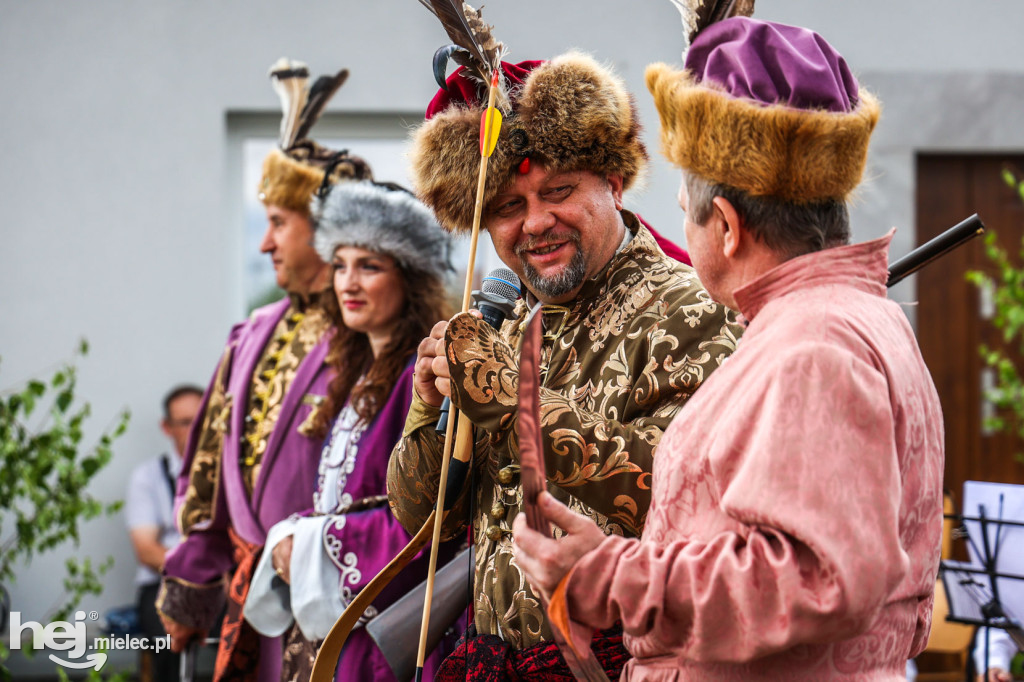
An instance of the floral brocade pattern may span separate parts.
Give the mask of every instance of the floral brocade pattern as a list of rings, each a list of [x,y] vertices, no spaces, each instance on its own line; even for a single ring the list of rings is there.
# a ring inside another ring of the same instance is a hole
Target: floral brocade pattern
[[[216,500],[224,435],[227,430],[227,418],[230,413],[230,399],[226,392],[227,374],[231,362],[232,348],[227,348],[218,365],[208,398],[207,404],[197,437],[195,454],[189,476],[189,483],[184,500],[178,512],[178,526],[184,534],[201,527],[212,521]]]
[[[293,624],[285,634],[286,639],[282,656],[282,666],[281,681],[286,682],[305,682],[310,680],[317,653],[323,640],[310,640],[305,637],[298,626]]]
[[[541,425],[544,433],[545,466],[551,492],[573,509],[594,519],[606,533],[637,537],[643,529],[651,495],[650,484],[654,450],[669,422],[703,381],[735,348],[740,329],[726,309],[712,302],[691,268],[664,257],[647,230],[628,211],[622,214],[634,237],[601,274],[588,281],[570,307],[544,307],[545,340],[542,351]],[[475,620],[479,633],[497,635],[519,650],[551,637],[541,604],[514,560],[510,529],[523,501],[519,483],[517,422],[519,346],[528,308],[522,300],[499,333],[469,314],[454,317],[447,331],[448,360],[452,373],[453,404],[465,411],[476,426],[474,460],[474,534],[476,546]],[[435,499],[442,444],[431,423],[429,406],[415,400],[407,424],[429,424],[408,432],[394,451],[387,476],[392,508],[407,530],[416,531],[430,512]],[[445,535],[450,538],[465,527],[469,495],[464,491],[446,526]]]

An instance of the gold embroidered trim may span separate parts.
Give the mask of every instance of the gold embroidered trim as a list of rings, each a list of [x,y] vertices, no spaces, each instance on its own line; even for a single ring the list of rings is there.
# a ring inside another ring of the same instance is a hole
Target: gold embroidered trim
[[[272,367],[263,373],[266,380],[266,388],[256,391],[254,395],[260,406],[252,417],[253,426],[246,438],[251,450],[244,460],[245,467],[253,467],[256,463],[256,455],[259,443],[268,435],[264,430],[270,408],[270,396],[272,391],[273,381],[277,373],[282,358],[298,332],[305,318],[305,312],[295,312],[290,317],[290,321],[296,325],[280,337],[277,349],[268,358],[272,363]]]

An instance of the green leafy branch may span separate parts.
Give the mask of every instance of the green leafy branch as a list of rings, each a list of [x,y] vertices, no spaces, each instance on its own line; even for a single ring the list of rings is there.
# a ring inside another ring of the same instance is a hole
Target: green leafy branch
[[[31,379],[25,385],[0,393],[0,511],[0,585],[8,585],[15,580],[15,567],[70,540],[77,547],[80,541],[80,523],[119,510],[122,502],[103,503],[87,493],[87,487],[100,470],[111,461],[113,440],[125,434],[131,414],[124,410],[90,448],[83,445],[83,424],[92,412],[89,403],[76,403],[77,369],[71,360],[56,368],[47,380]],[[85,595],[101,593],[100,577],[113,565],[113,557],[108,557],[95,567],[90,559],[68,558],[65,563],[63,588],[46,619],[66,621]],[[0,680],[9,676],[1,661],[6,660],[6,647],[0,647]],[[75,354],[78,358],[87,355],[89,345],[83,339]]]
[[[989,231],[985,236],[985,254],[996,270],[994,277],[980,271],[969,271],[966,276],[971,283],[991,293],[995,311],[992,323],[1000,331],[1005,345],[1024,355],[1024,267],[1011,262],[1008,252],[998,245],[996,233]],[[980,351],[986,365],[995,369],[996,384],[985,391],[985,396],[998,410],[996,414],[985,419],[984,427],[1024,437],[1024,382],[1016,362],[1004,350],[982,345]],[[1024,181],[1007,168],[1001,174],[1008,186],[1015,190],[1024,203]],[[1024,241],[1022,241],[1018,262],[1024,263]],[[1016,453],[1019,460],[1024,461],[1024,453]]]

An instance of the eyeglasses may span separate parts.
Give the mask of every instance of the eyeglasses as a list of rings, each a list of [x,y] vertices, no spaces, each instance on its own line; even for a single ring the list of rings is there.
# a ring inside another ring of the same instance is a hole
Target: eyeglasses
[[[164,421],[166,425],[171,428],[179,428],[192,426],[193,418],[185,418],[183,419],[168,419]]]

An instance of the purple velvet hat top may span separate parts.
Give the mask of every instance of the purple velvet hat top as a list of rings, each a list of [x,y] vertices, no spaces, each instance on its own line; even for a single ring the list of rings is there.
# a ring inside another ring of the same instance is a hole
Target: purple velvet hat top
[[[798,109],[812,109],[843,113],[852,112],[858,105],[858,84],[842,56],[818,34],[805,28],[741,17],[734,17],[711,25],[700,32],[686,53],[685,66],[698,83],[708,81],[715,83],[732,96],[765,104],[779,104]]]
[[[648,66],[645,76],[660,116],[663,151],[675,165],[708,180],[739,189],[755,197],[771,197],[798,204],[828,200],[846,200],[862,179],[870,137],[880,117],[880,104],[868,90],[860,88],[844,59],[821,37],[809,29],[737,17],[712,24],[699,32],[687,52],[683,72],[661,63]]]

